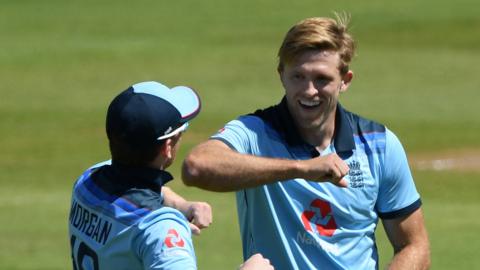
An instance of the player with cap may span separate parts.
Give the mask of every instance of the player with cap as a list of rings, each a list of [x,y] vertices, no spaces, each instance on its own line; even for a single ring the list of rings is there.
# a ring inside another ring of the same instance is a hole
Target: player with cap
[[[186,130],[188,124],[200,111],[201,104],[198,95],[190,88],[183,86],[169,88],[157,82],[142,82],[132,86],[115,97],[107,111],[106,128],[112,160],[92,166],[80,176],[74,186],[69,221],[69,231],[72,254],[73,269],[130,269],[196,269],[196,259],[191,237],[192,232],[208,226],[211,221],[211,209],[208,204],[199,202],[188,202],[163,185],[174,178],[165,169],[171,165],[175,158],[182,132]],[[268,261],[260,255],[255,255],[241,267],[246,270],[253,266],[258,267],[254,269],[272,269]]]

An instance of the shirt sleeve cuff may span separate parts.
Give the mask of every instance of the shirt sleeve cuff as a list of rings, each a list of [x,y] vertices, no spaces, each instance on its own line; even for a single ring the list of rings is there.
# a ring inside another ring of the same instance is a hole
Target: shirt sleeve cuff
[[[239,151],[229,142],[229,141],[224,138],[220,137],[211,137],[210,140],[217,140],[222,142],[228,146],[228,147],[237,152]]]
[[[382,219],[392,219],[401,217],[406,216],[412,213],[421,207],[422,203],[422,202],[420,198],[408,206],[401,209],[389,212],[378,212],[379,217]]]

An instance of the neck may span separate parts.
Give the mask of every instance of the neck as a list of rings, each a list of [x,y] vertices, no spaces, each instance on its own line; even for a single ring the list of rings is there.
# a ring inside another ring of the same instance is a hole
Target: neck
[[[163,170],[167,168],[169,164],[168,164],[167,160],[160,155],[158,155],[153,161],[148,164],[148,167],[155,169]]]
[[[333,140],[335,131],[335,112],[334,110],[320,125],[309,128],[299,128],[299,133],[304,141],[315,147],[320,152],[327,148]]]

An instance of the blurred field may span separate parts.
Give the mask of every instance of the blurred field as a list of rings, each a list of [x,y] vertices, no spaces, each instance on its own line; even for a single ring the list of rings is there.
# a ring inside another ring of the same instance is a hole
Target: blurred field
[[[220,1],[68,1],[0,0],[0,233],[0,269],[67,269],[71,267],[67,234],[67,217],[72,183],[82,170],[94,163],[108,158],[104,126],[106,107],[115,94],[135,82],[146,80],[159,80],[169,85],[186,84],[195,88],[203,98],[203,112],[186,133],[179,159],[195,144],[205,139],[232,118],[272,104],[281,98],[282,92],[276,73],[276,52],[284,34],[292,24],[306,17],[332,15],[331,11],[348,11],[353,15],[352,29],[359,46],[353,66],[356,79],[341,101],[349,109],[382,122],[398,134],[410,156],[469,148],[480,149],[479,90],[480,31],[479,2],[472,0],[379,1],[276,1],[272,0]],[[479,266],[480,229],[480,172],[415,170],[414,174],[424,202],[424,209],[432,246],[432,269],[473,269]],[[194,240],[200,269],[234,269],[241,261],[239,235],[233,194],[218,194],[185,187],[177,180],[172,186],[186,198],[209,201],[214,209],[214,225]],[[379,224],[378,237],[382,267],[386,264],[392,253]],[[170,169],[178,177],[178,163]]]

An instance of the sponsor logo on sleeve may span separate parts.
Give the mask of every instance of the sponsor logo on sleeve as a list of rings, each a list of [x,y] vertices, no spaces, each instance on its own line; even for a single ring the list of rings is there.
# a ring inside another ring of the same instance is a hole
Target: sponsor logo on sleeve
[[[179,236],[178,232],[174,229],[169,229],[169,230],[166,237],[164,242],[167,247],[167,248],[180,247],[184,247],[185,243],[183,239]]]

